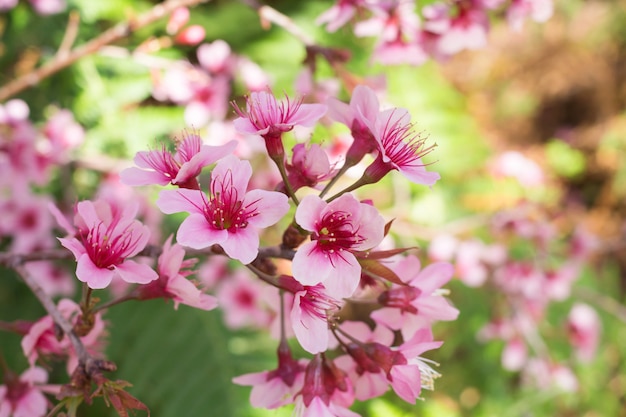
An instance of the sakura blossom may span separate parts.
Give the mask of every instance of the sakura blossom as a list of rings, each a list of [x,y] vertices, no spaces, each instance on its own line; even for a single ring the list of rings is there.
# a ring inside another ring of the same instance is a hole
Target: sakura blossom
[[[162,298],[169,299],[173,299],[175,310],[181,304],[204,310],[211,310],[217,306],[217,299],[213,296],[203,293],[193,282],[185,278],[193,272],[189,268],[195,264],[198,259],[184,259],[185,255],[185,251],[179,244],[172,244],[172,235],[166,241],[163,247],[163,251],[159,257],[157,270],[159,278],[139,288],[139,299]]]
[[[294,192],[303,186],[314,187],[319,183],[333,177],[336,172],[331,166],[326,153],[318,144],[311,144],[308,148],[303,144],[296,144],[293,149],[292,163],[286,165],[287,174],[287,178]],[[280,183],[276,190],[283,191],[285,185]]]
[[[426,171],[426,165],[422,162],[421,158],[432,151],[435,145],[426,146],[426,139],[413,132],[413,126],[410,122],[410,115],[406,109],[395,108],[382,111],[378,114],[374,123],[370,122],[369,126],[377,142],[379,153],[375,160],[365,171],[363,178],[367,178],[369,183],[375,183],[385,176],[390,170],[398,170],[401,174],[414,183],[433,186],[440,177],[439,173]]]
[[[395,286],[381,294],[378,299],[384,307],[371,313],[371,317],[378,323],[386,326],[393,330],[400,330],[406,338],[410,338],[418,329],[428,326],[435,321],[444,321],[455,320],[459,313],[440,292],[440,288],[450,280],[454,272],[453,266],[446,262],[439,262],[431,264],[422,269],[419,259],[413,255],[409,255],[390,267],[408,286]]]
[[[591,306],[579,302],[574,305],[570,311],[568,316],[567,323],[568,333],[570,341],[575,350],[576,357],[583,362],[590,362],[595,356],[600,339],[601,322],[597,312]]]
[[[80,281],[85,282],[91,289],[99,289],[107,287],[116,276],[129,283],[146,284],[158,278],[157,273],[147,265],[128,259],[135,256],[145,248],[150,236],[150,230],[134,218],[138,208],[137,205],[122,208],[111,205],[104,200],[92,201],[87,200],[77,203],[74,223],[77,229],[69,228],[70,237],[58,238],[62,245],[73,253],[77,262],[76,276]],[[57,210],[57,220],[62,217]],[[62,226],[66,222],[63,218],[60,222]]]
[[[306,196],[298,207],[295,216],[296,221],[303,229],[312,232],[311,241],[302,245],[295,254],[292,265],[292,269],[295,279],[304,285],[310,286],[322,283],[330,296],[337,298],[350,297],[358,286],[361,273],[361,267],[354,253],[371,249],[379,244],[384,236],[384,219],[372,205],[361,203],[351,194],[344,194],[329,204],[314,194]]]
[[[185,212],[191,213],[182,223],[177,233],[177,240],[180,244],[196,249],[202,249],[217,244],[223,248],[227,255],[246,264],[252,262],[258,254],[259,242],[259,231],[278,222],[289,211],[289,204],[285,195],[281,193],[257,189],[249,191],[247,189],[252,173],[252,167],[248,161],[243,161],[231,155],[218,162],[211,174],[211,182],[208,196],[199,190],[180,189],[176,190],[162,190],[156,204],[166,214]]]
[[[197,177],[203,168],[214,163],[218,160],[231,153],[237,146],[236,142],[232,141],[220,146],[211,146],[203,144],[200,136],[196,133],[184,132],[182,139],[176,140],[176,152],[173,154],[165,149],[149,151],[141,151],[136,154],[134,160],[138,167],[127,168],[119,174],[125,184],[134,186],[156,184],[162,185],[171,184],[176,185],[182,188],[198,188]]]

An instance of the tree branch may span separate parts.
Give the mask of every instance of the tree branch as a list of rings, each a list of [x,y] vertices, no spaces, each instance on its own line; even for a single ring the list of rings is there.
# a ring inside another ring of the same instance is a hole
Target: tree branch
[[[0,103],[28,88],[36,85],[46,78],[69,66],[80,59],[96,52],[104,46],[114,43],[130,35],[139,29],[144,27],[169,14],[177,8],[193,6],[208,0],[168,0],[156,5],[149,11],[126,22],[119,23],[88,42],[65,53],[59,53],[50,61],[33,71],[15,79],[0,88]]]

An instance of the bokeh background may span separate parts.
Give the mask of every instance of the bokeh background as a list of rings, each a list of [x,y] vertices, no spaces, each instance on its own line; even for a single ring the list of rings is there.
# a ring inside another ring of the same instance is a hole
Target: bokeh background
[[[445,416],[626,416],[626,336],[624,306],[626,296],[626,1],[557,0],[555,16],[545,24],[527,23],[522,32],[512,31],[501,17],[495,16],[487,48],[461,53],[445,62],[429,62],[421,66],[385,66],[369,61],[373,39],[355,37],[347,27],[332,35],[314,24],[314,19],[332,4],[328,1],[269,1],[323,45],[347,49],[352,54],[346,70],[359,77],[386,76],[388,102],[409,109],[418,128],[439,146],[427,159],[443,178],[431,190],[408,185],[394,176],[360,191],[363,198],[374,198],[388,218],[396,218],[393,235],[399,244],[421,247],[419,254],[426,260],[430,241],[445,232],[463,239],[478,238],[489,244],[497,240],[489,228],[489,219],[524,202],[531,204],[557,228],[559,237],[568,236],[576,225],[582,225],[600,241],[575,283],[571,297],[551,304],[540,329],[552,357],[569,364],[578,380],[578,389],[571,391],[528,385],[518,372],[507,371],[500,365],[504,341],[482,341],[476,336],[498,308],[498,293],[490,286],[471,287],[456,279],[449,284],[450,298],[461,313],[457,321],[437,324],[434,337],[446,343],[427,357],[441,364],[435,391],[413,406],[391,395],[355,406],[355,410],[368,417]],[[290,416],[291,410],[270,411],[253,409],[248,404],[249,389],[231,384],[232,376],[273,368],[275,344],[263,331],[227,329],[219,309],[207,313],[182,306],[178,311],[158,300],[117,306],[105,314],[110,327],[106,353],[119,366],[115,376],[133,383],[130,392],[148,405],[154,416]],[[89,56],[17,95],[29,104],[31,119],[40,124],[59,108],[69,109],[85,131],[85,140],[78,153],[82,166],[99,168],[94,172],[77,169],[58,174],[51,184],[35,191],[63,197],[69,174],[73,198],[88,198],[110,168],[186,128],[183,106],[154,98],[154,72],[149,61],[126,53],[139,47],[151,52],[145,41],[165,35],[163,20],[142,29],[115,46]],[[193,8],[190,21],[206,29],[206,42],[224,38],[235,53],[251,58],[268,76],[274,91],[292,94],[306,54],[300,42],[279,27],[263,28],[255,11],[238,1],[215,1]],[[0,86],[54,56],[67,28],[68,12],[41,17],[24,2],[0,16]],[[134,0],[69,0],[69,8],[80,16],[76,45],[95,36],[111,26],[151,7],[155,2]],[[564,321],[572,305],[581,300],[598,310],[602,325],[598,354],[587,364],[573,361]],[[7,269],[0,269],[0,320],[38,319],[44,312],[25,285]],[[524,185],[514,179],[496,178],[490,168],[499,154],[516,150],[541,166],[544,180],[538,185]],[[0,351],[16,370],[26,369],[17,334],[0,333]],[[151,55],[159,59],[196,61],[196,46],[162,47]],[[536,254],[532,241],[511,242],[511,250],[522,259]],[[80,411],[83,416],[113,416],[114,412],[97,399],[94,406]],[[333,127],[316,129],[312,140],[328,144],[336,133]],[[319,62],[319,78],[331,78],[335,73],[325,62]],[[565,262],[568,256],[556,241],[552,261]],[[231,98],[239,98],[246,93],[245,85],[235,79]],[[63,369],[52,368],[53,376],[64,382]]]

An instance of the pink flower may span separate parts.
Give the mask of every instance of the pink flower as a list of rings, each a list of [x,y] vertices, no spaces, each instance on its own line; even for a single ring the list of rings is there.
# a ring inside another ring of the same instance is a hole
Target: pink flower
[[[294,294],[293,302],[290,315],[292,328],[297,339],[301,346],[308,352],[313,354],[326,351],[329,345],[329,337],[328,320],[327,315],[339,310],[341,303],[328,295],[326,293],[324,286],[320,284],[309,286],[302,285],[290,276],[282,275],[279,279],[282,288]]]
[[[332,178],[336,170],[332,169],[326,153],[318,144],[311,144],[308,150],[304,144],[296,144],[293,149],[292,164],[286,164],[287,177],[293,191],[305,186],[314,187],[320,182]],[[281,183],[276,189],[282,192],[285,184]]]
[[[284,158],[284,151],[281,136],[284,132],[291,131],[296,125],[311,127],[327,112],[327,106],[322,104],[303,104],[301,98],[291,102],[287,96],[285,101],[279,102],[271,93],[264,91],[251,93],[246,99],[246,111],[241,110],[238,105],[233,104],[236,112],[240,117],[234,120],[234,125],[237,131],[241,133],[260,135],[265,139],[266,147],[271,158]]]
[[[354,397],[351,382],[343,371],[336,366],[333,361],[318,354],[311,360],[306,368],[303,387],[296,399],[295,404],[294,416],[299,417],[357,417],[360,416],[347,408],[353,403]]]
[[[196,177],[200,174],[202,168],[212,164],[233,151],[237,145],[234,140],[220,146],[213,146],[203,145],[200,136],[194,133],[183,132],[183,139],[177,141],[176,151],[175,155],[165,149],[138,152],[134,159],[139,168],[133,167],[126,169],[120,173],[121,181],[126,184],[135,186],[155,184],[164,185],[171,183],[182,188],[199,188]]]
[[[544,22],[552,17],[554,9],[553,0],[513,0],[506,13],[507,21],[512,28],[517,31],[521,30],[523,25],[524,19],[529,16],[533,20],[537,22]]]
[[[420,158],[432,151],[435,145],[425,147],[425,140],[413,132],[408,110],[396,108],[383,111],[379,113],[374,124],[370,124],[370,128],[378,144],[379,153],[376,159],[366,170],[363,177],[368,178],[370,183],[375,183],[392,170],[397,170],[412,182],[432,186],[441,177],[435,172],[427,172]]]
[[[416,330],[424,326],[429,326],[432,322],[440,320],[455,320],[460,313],[437,291],[450,280],[454,272],[454,268],[451,264],[444,262],[433,263],[422,269],[418,258],[411,255],[404,258],[396,264],[390,267],[408,286],[395,286],[379,295],[379,301],[384,307],[371,313],[371,317],[378,323],[386,326],[393,330],[401,330],[403,335],[408,338],[413,335]]]
[[[162,298],[173,299],[175,310],[180,303],[204,310],[211,310],[217,306],[217,299],[211,295],[205,294],[191,281],[185,277],[193,272],[185,269],[192,266],[196,263],[197,259],[192,259],[184,260],[185,252],[183,248],[179,245],[171,243],[172,237],[171,235],[164,244],[163,251],[158,260],[158,269],[159,279],[138,288],[140,299]]]
[[[586,304],[580,303],[576,303],[572,308],[568,316],[568,330],[570,342],[575,349],[578,359],[584,362],[590,362],[594,357],[598,346],[599,340],[601,323],[597,313],[593,308]]]
[[[219,162],[211,173],[211,184],[208,196],[198,190],[181,189],[161,191],[156,205],[166,214],[185,212],[191,213],[182,223],[177,234],[177,239],[180,244],[196,249],[203,249],[215,244],[221,245],[227,255],[246,264],[252,262],[258,254],[259,240],[259,230],[272,225],[279,221],[289,210],[289,204],[285,194],[258,189],[247,192],[247,187],[252,174],[252,168],[249,162],[240,160],[231,154]]]
[[[369,87],[362,85],[357,85],[354,90],[349,104],[344,103],[334,98],[327,99],[328,107],[328,116],[332,119],[344,124],[349,127],[354,140],[346,155],[346,164],[353,165],[359,162],[365,154],[373,152],[377,149],[377,143],[369,127],[374,124],[380,110],[380,105],[376,93]]]
[[[519,152],[513,151],[508,151],[498,156],[495,161],[491,164],[490,169],[492,174],[497,177],[510,177],[516,179],[520,185],[528,187],[538,186],[544,184],[544,175],[543,171],[539,165]]]
[[[361,203],[351,194],[344,194],[329,204],[314,194],[304,197],[297,209],[295,217],[297,223],[304,229],[312,232],[311,241],[304,244],[297,250],[292,265],[294,278],[304,285],[314,285],[322,282],[329,295],[335,298],[350,297],[357,287],[361,276],[361,267],[353,252],[368,250],[378,245],[384,237],[384,219],[373,206]]]
[[[306,361],[297,361],[293,359],[287,343],[281,342],[277,351],[278,359],[278,366],[275,370],[243,375],[232,379],[234,383],[240,385],[250,385],[253,387],[250,397],[250,404],[255,407],[271,409],[277,408],[292,402],[295,395],[302,389],[304,381],[304,372]]]
[[[4,385],[0,385],[0,416],[5,417],[41,417],[46,416],[49,402],[42,392],[54,393],[58,393],[60,387],[48,385],[44,385],[48,379],[48,375],[46,371],[39,367],[32,367],[23,372],[20,376],[9,370],[5,370],[4,377]]]
[[[87,200],[78,203],[75,209],[76,213],[74,223],[77,227],[77,231],[67,230],[74,236],[66,238],[58,238],[62,245],[71,251],[75,256],[77,263],[76,275],[79,280],[87,283],[90,288],[99,289],[107,287],[114,277],[119,277],[126,282],[144,284],[158,278],[157,274],[147,265],[126,259],[136,255],[143,250],[149,240],[150,232],[148,228],[135,219],[138,206],[128,206],[123,209],[111,205],[103,200],[94,202]],[[59,219],[60,213],[56,216],[62,226],[67,221]]]
[[[21,340],[21,347],[32,368],[40,356],[56,356],[67,357],[67,372],[70,375],[78,364],[78,358],[69,339],[66,335],[59,339],[56,325],[51,316],[47,315],[31,325],[27,332]],[[105,326],[100,313],[96,313],[93,327],[87,335],[80,337],[83,344],[91,354],[97,354],[102,347],[101,339]],[[80,314],[80,307],[73,301],[69,299],[61,299],[58,303],[57,307],[62,316],[72,324],[76,323]]]

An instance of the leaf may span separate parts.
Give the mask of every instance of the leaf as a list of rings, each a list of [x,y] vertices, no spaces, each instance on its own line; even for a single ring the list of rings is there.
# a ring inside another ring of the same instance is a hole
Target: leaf
[[[402,281],[393,271],[376,260],[370,259],[358,259],[359,262],[364,272],[374,278],[378,278],[386,280],[396,284],[406,286],[404,285],[408,285]]]

